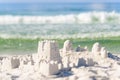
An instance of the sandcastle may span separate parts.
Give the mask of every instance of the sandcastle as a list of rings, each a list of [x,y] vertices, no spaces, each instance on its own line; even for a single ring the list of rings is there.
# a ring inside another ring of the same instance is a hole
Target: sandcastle
[[[17,68],[22,70],[30,68],[30,69],[32,68],[34,71],[39,72],[40,72],[40,74],[47,76],[60,74],[62,72],[60,71],[69,70],[72,68],[75,68],[83,66],[87,66],[102,65],[104,61],[109,67],[114,61],[113,59],[109,57],[108,52],[105,48],[106,47],[102,47],[98,42],[94,44],[93,43],[92,51],[88,51],[88,49],[87,47],[83,48],[80,46],[79,46],[75,49],[73,48],[72,43],[70,40],[67,40],[65,41],[62,49],[59,49],[59,47],[56,41],[50,40],[43,40],[45,41],[40,41],[38,44],[38,52],[35,54],[26,55],[12,56],[7,57],[5,56],[0,57],[0,71],[7,71],[12,69],[16,69]],[[31,66],[31,68],[29,67]]]
[[[61,65],[61,58],[59,52],[58,44],[54,41],[41,41],[43,42],[39,42],[38,50],[38,54],[40,59],[39,64],[40,65],[39,69],[42,74],[46,75],[50,75],[57,74],[59,71],[59,65]]]
[[[59,50],[57,42],[53,41],[49,41],[45,40],[46,41],[40,41],[38,45],[38,53],[37,55],[39,59],[36,63],[39,65],[38,71],[39,70],[42,74],[47,75],[53,75],[58,73],[62,70],[69,70],[70,68],[84,66],[91,66],[96,65],[94,64],[98,61],[93,59],[93,56],[96,55],[100,58],[104,58],[104,59],[108,57],[107,54],[107,52],[104,47],[101,48],[100,44],[98,42],[93,45],[92,52],[89,52],[87,48],[88,47],[83,48],[79,46],[75,49],[73,49],[72,42],[70,40],[66,40],[64,43],[63,48]]]

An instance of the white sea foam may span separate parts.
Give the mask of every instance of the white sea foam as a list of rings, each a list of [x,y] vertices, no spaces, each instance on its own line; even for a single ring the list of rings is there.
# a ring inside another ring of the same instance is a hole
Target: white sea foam
[[[119,28],[120,20],[120,13],[117,13],[113,11],[114,12],[92,12],[76,14],[63,15],[49,16],[25,16],[1,15],[0,18],[0,37],[5,38],[30,38],[34,39],[35,38],[59,38],[63,39],[68,38],[85,38],[103,37],[116,36],[120,36],[120,26]],[[93,23],[98,23],[96,24],[91,24]]]
[[[80,24],[87,23],[87,24],[94,23],[120,23],[120,13],[117,13],[113,11],[114,12],[89,12],[77,14],[60,15],[52,16],[23,16],[7,15],[1,15],[0,18],[0,23],[1,25],[6,24],[76,24],[76,23]]]
[[[18,34],[20,35],[14,34],[0,34],[0,38],[8,39],[11,38],[16,38],[29,39],[35,39],[39,38],[46,39],[61,39],[74,38],[72,39],[81,38],[95,38],[108,37],[119,37],[120,36],[120,32],[105,32],[103,33],[93,33],[79,34],[81,33],[77,34],[67,34],[61,35],[63,34],[53,35],[22,35]]]

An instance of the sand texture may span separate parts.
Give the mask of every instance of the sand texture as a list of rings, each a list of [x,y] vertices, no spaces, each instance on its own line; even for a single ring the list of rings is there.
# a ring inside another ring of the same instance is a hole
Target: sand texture
[[[75,50],[73,47],[72,41],[68,40],[65,41],[62,49],[59,49],[58,45],[56,41],[49,40],[45,40],[38,43],[38,52],[33,54],[27,55],[1,55],[0,58],[0,80],[120,80],[120,55],[116,55],[111,53],[107,51],[105,47],[101,46],[97,41],[95,44],[94,43],[91,51],[88,51],[88,50],[87,46],[83,48],[79,45],[78,46]]]

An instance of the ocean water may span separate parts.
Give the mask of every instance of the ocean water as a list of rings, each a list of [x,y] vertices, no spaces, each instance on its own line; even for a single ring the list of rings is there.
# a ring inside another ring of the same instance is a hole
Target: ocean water
[[[15,38],[28,39],[33,39],[42,38],[53,39],[60,38],[58,39],[75,38],[73,39],[80,38],[86,38],[113,37],[119,37],[120,35],[120,3],[4,3],[0,3],[0,38],[5,40],[10,38],[18,40]],[[7,48],[11,48],[11,47],[10,43],[9,45],[4,42],[3,43],[1,39],[0,44],[4,44],[5,47],[4,50],[6,49],[6,44],[7,46]],[[13,40],[13,45],[17,44],[16,43],[15,44]],[[14,49],[16,49],[17,48],[12,48]],[[13,46],[16,47],[18,46]]]
[[[120,12],[119,3],[6,3],[2,4],[1,2],[0,7],[0,37],[5,38],[17,37],[34,38],[38,38],[36,37],[42,38],[40,37],[54,38],[63,36],[65,36],[61,38],[68,37],[90,37],[88,36],[92,35],[92,37],[109,36],[120,36]]]
[[[119,3],[2,3],[0,5],[0,37],[6,38],[21,37],[34,38],[39,37],[43,37],[52,38],[64,36],[65,37],[89,37],[91,34],[93,37],[106,36],[120,36],[120,12]]]

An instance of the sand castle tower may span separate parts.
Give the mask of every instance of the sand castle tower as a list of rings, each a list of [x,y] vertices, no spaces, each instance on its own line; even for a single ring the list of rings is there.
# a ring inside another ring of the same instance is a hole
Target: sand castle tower
[[[97,42],[93,45],[92,50],[92,52],[95,56],[96,54],[101,56],[103,58],[107,58],[108,56],[107,49],[106,51],[105,47],[101,47],[99,43]]]
[[[106,47],[102,47],[100,53],[102,58],[107,58],[108,56],[107,52],[105,48]]]
[[[94,45],[93,43],[92,52],[94,54],[98,54],[99,56],[101,48],[101,47],[99,43],[97,41]]]
[[[72,51],[73,50],[72,43],[70,40],[66,40],[64,43],[63,49],[63,53],[64,51],[65,53],[69,51]]]
[[[39,64],[39,71],[44,75],[53,75],[58,73],[59,71],[59,66],[57,66],[61,64],[61,58],[59,53],[58,44],[54,41],[41,41],[40,43],[39,41],[38,50],[38,54],[40,59]]]
[[[58,45],[55,41],[42,41],[40,42],[39,43],[38,49],[38,53],[40,57],[40,59],[41,59],[49,61],[51,60],[60,62],[61,61],[60,58],[59,50]]]

